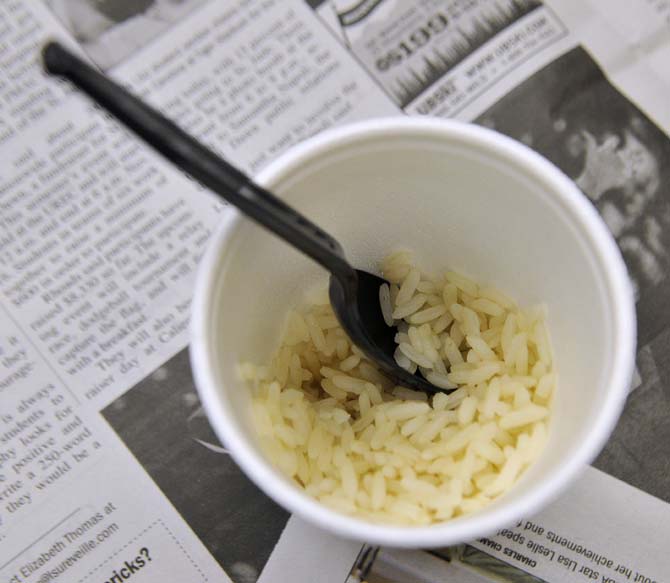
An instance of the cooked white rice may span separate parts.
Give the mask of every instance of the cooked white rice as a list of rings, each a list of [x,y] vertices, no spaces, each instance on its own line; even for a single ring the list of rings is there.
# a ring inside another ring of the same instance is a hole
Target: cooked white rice
[[[268,366],[240,365],[240,376],[254,385],[253,418],[262,447],[274,464],[308,493],[338,511],[379,522],[401,524],[427,524],[474,512],[509,490],[544,447],[550,404],[557,380],[553,370],[549,337],[541,308],[522,310],[504,294],[451,271],[434,278],[420,272],[412,263],[412,255],[403,250],[386,258],[381,269],[390,286],[381,286],[380,301],[385,321],[398,327],[396,362],[413,373],[418,367],[431,383],[452,391],[430,396],[392,385],[348,338],[335,318],[324,291],[313,294],[308,305],[289,314],[279,350]]]

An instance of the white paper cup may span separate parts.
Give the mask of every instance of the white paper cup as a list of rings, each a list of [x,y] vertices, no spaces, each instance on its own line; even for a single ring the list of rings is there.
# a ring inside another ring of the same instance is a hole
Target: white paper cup
[[[493,131],[462,123],[430,119],[393,118],[369,121],[329,131],[297,146],[266,169],[257,179],[339,239],[354,266],[376,272],[380,260],[397,246],[412,249],[418,262],[428,271],[451,268],[506,291],[522,305],[545,302],[559,379],[545,451],[512,489],[481,512],[435,525],[414,527],[380,525],[335,512],[308,496],[270,464],[258,447],[250,416],[250,389],[236,378],[235,369],[240,360],[266,364],[277,345],[281,325],[289,307],[300,303],[303,290],[327,276],[320,267],[235,212],[225,217],[200,266],[193,305],[191,357],[198,390],[214,430],[243,470],[266,493],[284,507],[323,528],[343,536],[385,545],[432,548],[482,537],[535,512],[555,497],[602,448],[617,420],[626,396],[634,365],[635,339],[634,302],[625,267],[615,243],[591,204],[565,175],[532,150]]]

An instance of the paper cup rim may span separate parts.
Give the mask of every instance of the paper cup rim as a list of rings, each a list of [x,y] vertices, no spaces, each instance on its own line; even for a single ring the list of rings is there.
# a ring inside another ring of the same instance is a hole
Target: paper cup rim
[[[342,514],[327,507],[278,476],[277,472],[240,431],[233,411],[227,406],[214,372],[216,356],[208,341],[211,331],[211,310],[221,257],[242,216],[235,210],[225,216],[199,266],[192,308],[190,357],[197,388],[205,410],[216,433],[237,463],[256,485],[279,504],[307,521],[343,537],[389,546],[414,548],[445,546],[468,541],[491,533],[537,511],[558,496],[599,453],[617,422],[627,395],[634,368],[636,339],[636,322],[632,289],[623,260],[614,240],[596,210],[571,180],[550,162],[526,146],[494,131],[467,123],[450,120],[417,118],[376,118],[328,130],[295,146],[266,167],[255,179],[260,184],[271,187],[283,177],[310,161],[335,148],[343,147],[368,139],[402,135],[428,137],[483,147],[515,165],[530,176],[550,186],[556,200],[572,218],[597,258],[613,309],[612,367],[606,380],[608,389],[602,408],[590,427],[580,448],[546,479],[541,480],[525,496],[493,509],[426,526],[397,526],[375,523]]]

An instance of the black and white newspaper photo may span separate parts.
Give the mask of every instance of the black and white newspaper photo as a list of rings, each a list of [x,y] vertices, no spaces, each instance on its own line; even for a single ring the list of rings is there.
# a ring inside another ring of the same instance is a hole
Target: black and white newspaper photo
[[[205,0],[107,0],[45,0],[46,4],[67,29],[93,61],[101,68],[105,70],[122,62],[160,35],[169,32],[171,27],[184,18]]]

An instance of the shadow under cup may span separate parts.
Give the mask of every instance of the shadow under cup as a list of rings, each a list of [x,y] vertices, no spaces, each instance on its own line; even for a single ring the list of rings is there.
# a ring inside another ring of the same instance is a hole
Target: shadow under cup
[[[495,132],[467,124],[437,120],[395,118],[365,122],[327,132],[294,148],[262,173],[257,180],[289,202],[339,240],[355,267],[377,272],[381,258],[399,247],[414,251],[416,261],[426,272],[453,269],[504,291],[523,306],[545,303],[559,382],[549,426],[549,440],[541,457],[508,493],[478,513],[428,527],[396,527],[376,524],[338,514],[309,497],[265,460],[257,445],[249,411],[250,389],[236,378],[235,369],[240,360],[266,364],[278,343],[280,330],[288,309],[301,303],[305,290],[318,281],[327,282],[327,274],[311,261],[235,212],[227,216],[201,265],[193,307],[191,354],[197,386],[213,427],[243,470],[269,495],[290,510],[338,534],[380,544],[415,547],[447,545],[485,535],[537,510],[553,498],[600,450],[614,426],[626,396],[634,364],[635,336],[634,304],[625,268],[614,242],[593,207],[566,176],[530,149]]]

